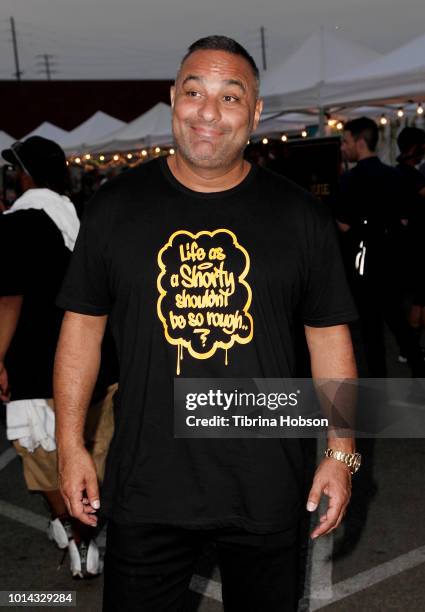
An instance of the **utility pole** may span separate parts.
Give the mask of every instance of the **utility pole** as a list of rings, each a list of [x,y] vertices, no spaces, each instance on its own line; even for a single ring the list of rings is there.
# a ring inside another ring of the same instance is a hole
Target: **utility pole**
[[[265,34],[265,30],[264,26],[261,26],[260,30],[261,34],[261,44],[262,52],[263,70],[265,71],[267,70],[266,53]]]
[[[52,61],[51,61],[54,56],[46,53],[47,54],[40,54],[36,56],[41,59],[41,63],[45,66],[38,72],[42,72],[46,74],[47,80],[51,81],[51,77],[52,73],[56,72],[52,67]]]
[[[10,20],[13,47],[15,64],[15,71],[14,75],[19,83],[21,80],[21,75],[24,73],[20,69],[17,41],[15,23],[14,17],[11,17]]]

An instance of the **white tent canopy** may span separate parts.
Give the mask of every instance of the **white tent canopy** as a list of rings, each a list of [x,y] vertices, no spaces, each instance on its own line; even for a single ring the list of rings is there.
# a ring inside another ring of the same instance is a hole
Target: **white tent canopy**
[[[261,93],[264,100],[264,112],[280,112],[284,110],[301,110],[318,108],[323,105],[323,99],[326,95],[327,82],[337,76],[350,73],[355,69],[379,58],[379,53],[354,43],[346,40],[340,36],[326,31],[322,28],[318,33],[314,34],[303,43],[286,61],[267,72],[263,79],[261,87]]]
[[[16,139],[13,138],[5,132],[0,130],[0,152],[8,148],[14,143]],[[6,164],[7,163],[0,154],[0,166],[2,166]]]
[[[303,130],[307,125],[316,125],[318,121],[317,114],[297,113],[290,113],[277,117],[274,115],[263,117],[258,126],[256,131],[252,135],[254,138],[274,134],[279,134],[281,135],[287,132],[291,132]]]
[[[382,102],[401,102],[425,99],[425,34],[361,68],[351,71],[350,74],[340,75],[328,84],[325,101],[328,106],[342,104],[366,104]]]
[[[35,135],[40,136],[52,140],[56,142],[62,146],[62,143],[66,141],[66,139],[69,135],[69,132],[64,130],[53,124],[47,121],[41,124],[31,132],[24,136],[21,140],[25,140],[30,137]]]
[[[89,118],[74,129],[70,131],[67,137],[62,143],[67,153],[78,152],[85,142],[90,142],[96,139],[102,138],[106,135],[121,128],[126,125],[124,122],[101,111],[98,111]]]
[[[103,152],[132,150],[147,146],[172,144],[173,140],[171,126],[171,110],[170,106],[160,102],[145,113],[128,124],[104,137],[84,144],[84,151]]]

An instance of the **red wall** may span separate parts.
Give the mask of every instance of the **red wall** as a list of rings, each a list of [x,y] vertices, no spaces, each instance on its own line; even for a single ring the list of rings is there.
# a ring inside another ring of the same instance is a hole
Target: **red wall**
[[[55,81],[0,81],[0,129],[18,139],[31,131],[44,121],[49,121],[66,130],[71,130],[95,113],[100,110],[127,122],[137,117],[160,101],[169,103],[169,89],[172,81],[159,80],[107,81]]]

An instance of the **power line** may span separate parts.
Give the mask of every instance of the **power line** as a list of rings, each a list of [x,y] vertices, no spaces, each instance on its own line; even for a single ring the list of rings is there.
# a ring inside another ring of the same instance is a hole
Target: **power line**
[[[14,54],[15,66],[15,71],[14,75],[19,83],[21,80],[21,75],[24,73],[20,70],[19,57],[17,41],[15,23],[14,17],[10,17],[10,22],[12,37],[12,41]]]
[[[263,70],[265,71],[267,70],[266,51],[265,33],[265,29],[262,25],[260,29],[261,39],[262,58],[263,64]]]
[[[42,58],[42,62],[41,62],[44,66],[45,67],[37,72],[41,73],[45,73],[48,81],[52,80],[51,79],[51,74],[57,72],[57,71],[52,68],[52,64],[51,60],[54,56],[51,54],[46,53],[44,54],[38,54],[37,57]]]

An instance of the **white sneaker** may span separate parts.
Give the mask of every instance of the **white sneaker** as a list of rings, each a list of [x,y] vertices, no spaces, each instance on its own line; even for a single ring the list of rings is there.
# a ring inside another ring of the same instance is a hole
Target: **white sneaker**
[[[71,522],[67,521],[62,522],[58,517],[54,520],[49,522],[48,531],[48,536],[49,540],[54,541],[60,549],[64,549],[68,547],[69,542],[73,537]]]
[[[49,522],[48,533],[48,538],[56,543],[60,549],[68,549],[70,561],[70,567],[73,578],[85,578],[97,576],[103,572],[103,562],[101,558],[97,544],[93,539],[89,541],[88,545],[83,541],[77,546],[73,536],[72,527],[71,523],[68,521],[61,522],[58,518]]]
[[[87,544],[83,541],[77,546],[76,541],[73,539],[69,541],[68,550],[70,557],[70,566],[72,575],[74,579],[83,578],[88,578],[96,576],[102,573],[103,569],[103,563],[101,559],[97,545],[93,539]]]

